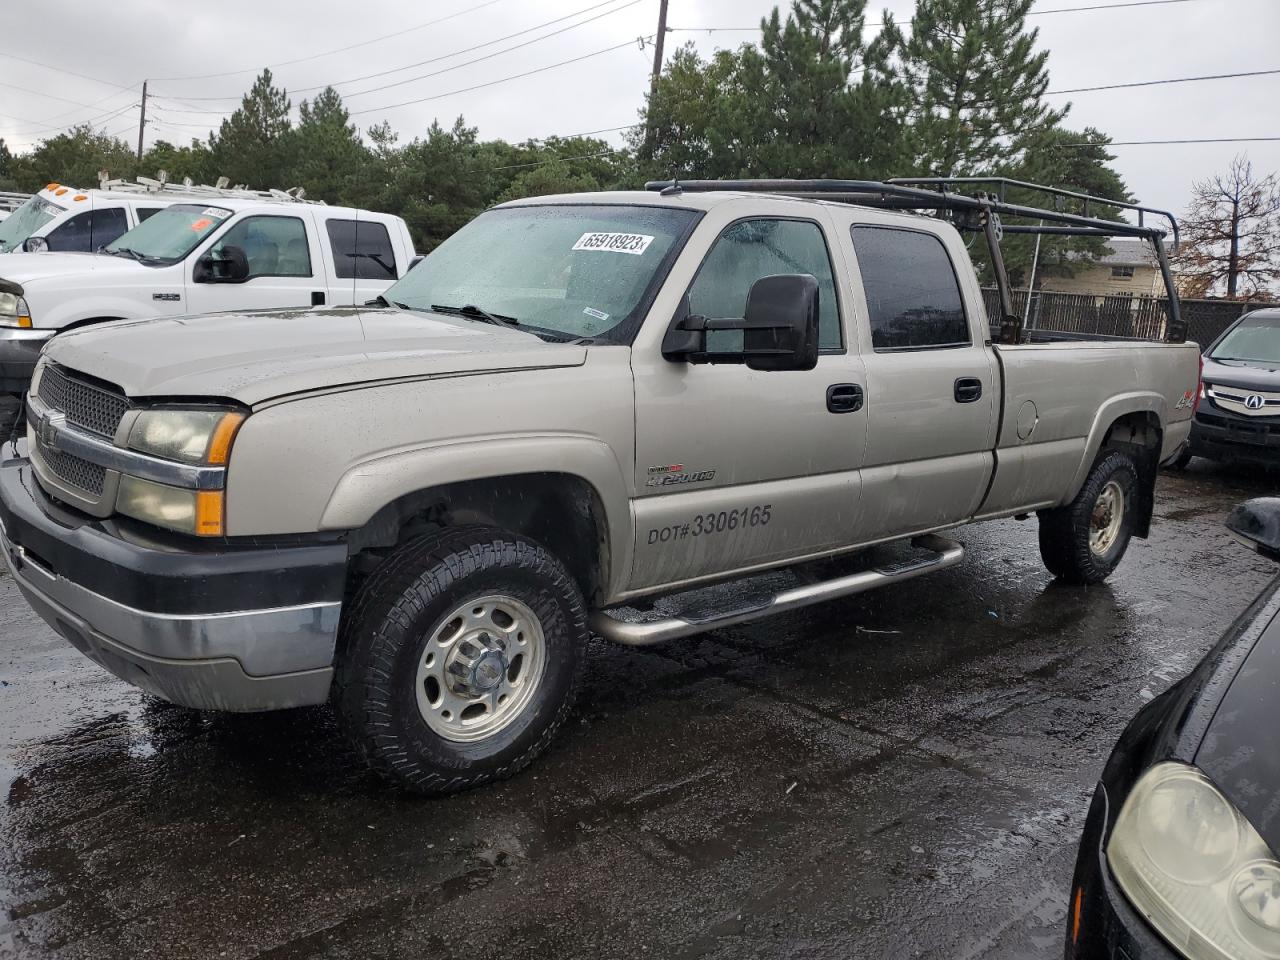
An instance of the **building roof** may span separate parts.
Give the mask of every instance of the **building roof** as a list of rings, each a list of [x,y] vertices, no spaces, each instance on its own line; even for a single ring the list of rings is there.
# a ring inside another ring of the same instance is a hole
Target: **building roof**
[[[1145,241],[1131,238],[1111,238],[1106,242],[1111,252],[1098,258],[1095,263],[1111,266],[1145,266],[1156,267],[1157,263],[1154,251],[1151,244]],[[1166,240],[1166,252],[1172,245]]]

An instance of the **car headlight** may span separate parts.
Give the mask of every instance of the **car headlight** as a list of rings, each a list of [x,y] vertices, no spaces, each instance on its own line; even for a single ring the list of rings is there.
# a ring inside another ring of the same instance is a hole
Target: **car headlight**
[[[243,413],[221,409],[155,409],[143,411],[138,417],[130,431],[127,444],[132,449],[158,457],[190,464],[225,465],[235,433],[245,418]]]
[[[1280,957],[1280,863],[1256,831],[1203,773],[1189,765],[1167,762],[1146,771],[1124,803],[1105,853],[1114,878],[1130,901],[1172,945],[1191,960],[1273,960]]]
[[[32,328],[32,321],[29,308],[24,298],[12,293],[0,292],[0,326],[27,328]]]
[[[162,409],[143,410],[130,429],[127,444],[133,450],[159,458],[185,464],[225,468],[235,435],[246,416],[242,412],[223,409]],[[124,474],[121,478],[116,503],[117,512],[169,529],[200,536],[222,536],[225,531],[225,489],[193,489]]]

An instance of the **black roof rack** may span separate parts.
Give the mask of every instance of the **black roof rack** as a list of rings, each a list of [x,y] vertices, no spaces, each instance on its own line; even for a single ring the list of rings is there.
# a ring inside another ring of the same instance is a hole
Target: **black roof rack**
[[[1001,177],[931,177],[927,178],[898,178],[882,181],[819,179],[672,180],[648,182],[646,189],[669,195],[684,192],[734,192],[767,193],[806,199],[818,199],[886,209],[944,212],[958,229],[985,233],[1002,305],[1001,343],[1018,343],[1021,338],[1021,320],[1012,309],[1012,295],[999,244],[1003,234],[1040,234],[1107,238],[1121,236],[1150,241],[1165,283],[1169,303],[1165,340],[1179,343],[1186,339],[1164,240],[1172,232],[1175,250],[1179,233],[1176,217],[1168,211],[1065,189]],[[1037,207],[1007,200],[1010,190],[1038,193],[1048,198],[1051,206]],[[1137,223],[1091,215],[1090,206],[1116,208],[1136,212]],[[1001,224],[1001,216],[1041,221],[1037,224]],[[1148,221],[1152,218],[1168,221],[1169,231]],[[1068,202],[1079,203],[1081,212],[1065,210]],[[957,189],[983,188],[970,193],[959,193]]]

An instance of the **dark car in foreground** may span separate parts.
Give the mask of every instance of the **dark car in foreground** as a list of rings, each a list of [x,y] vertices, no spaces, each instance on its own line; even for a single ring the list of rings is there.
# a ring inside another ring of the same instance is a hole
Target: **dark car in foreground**
[[[1247,463],[1280,468],[1280,308],[1249,312],[1230,327],[1204,353],[1201,394],[1194,419],[1189,443],[1176,463],[1182,467],[1195,455],[1225,463]]]
[[[1075,870],[1068,913],[1067,958],[1186,958],[1190,960],[1263,960],[1280,957],[1280,731],[1280,580],[1277,576],[1188,676],[1142,709],[1122,735],[1107,764],[1092,801]],[[1269,558],[1280,561],[1280,498],[1259,498],[1236,508],[1226,522],[1231,532]]]

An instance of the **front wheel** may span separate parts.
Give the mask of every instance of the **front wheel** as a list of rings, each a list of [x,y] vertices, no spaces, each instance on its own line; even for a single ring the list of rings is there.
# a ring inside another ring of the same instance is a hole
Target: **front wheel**
[[[397,549],[364,583],[344,624],[335,696],[342,725],[357,751],[375,771],[419,793],[448,794],[516,773],[543,751],[572,708],[582,672],[587,634],[585,609],[579,589],[561,563],[535,542],[494,528],[467,526],[420,538]]]
[[[1049,571],[1067,583],[1094,584],[1104,581],[1120,562],[1130,542],[1139,481],[1137,471],[1131,459],[1121,451],[1106,453],[1094,466],[1080,491],[1070,504],[1040,513],[1039,542],[1042,558]]]

